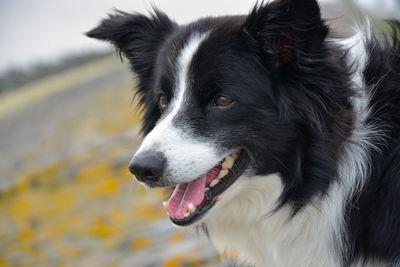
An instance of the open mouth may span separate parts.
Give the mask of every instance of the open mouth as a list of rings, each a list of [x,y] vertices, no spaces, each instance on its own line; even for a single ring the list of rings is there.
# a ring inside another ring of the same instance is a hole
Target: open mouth
[[[241,149],[236,152],[229,155],[206,173],[189,183],[178,184],[175,188],[169,200],[163,203],[169,215],[172,222],[181,226],[185,226],[193,223],[205,215],[207,211],[213,207],[218,199],[218,196],[221,194],[235,182],[242,174],[246,168],[250,160],[245,149]]]

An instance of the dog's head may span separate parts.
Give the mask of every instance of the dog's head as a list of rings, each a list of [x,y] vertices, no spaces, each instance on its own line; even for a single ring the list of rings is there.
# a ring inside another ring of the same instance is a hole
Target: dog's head
[[[284,184],[298,183],[303,158],[298,149],[304,142],[304,137],[311,129],[324,128],[320,124],[321,113],[315,111],[320,102],[314,103],[313,98],[318,99],[325,91],[314,88],[325,78],[313,70],[319,67],[326,52],[324,41],[328,31],[320,17],[319,6],[315,0],[278,0],[265,5],[258,6],[247,16],[233,16],[202,19],[187,25],[179,26],[158,10],[149,16],[126,13],[118,11],[101,22],[100,26],[87,33],[91,37],[110,41],[129,61],[138,78],[138,95],[144,108],[143,123],[144,141],[130,163],[130,169],[140,181],[150,187],[176,187],[166,207],[174,223],[184,225],[194,222],[208,211],[217,201],[219,196],[243,174],[268,174],[276,172],[288,174]],[[319,77],[314,85],[315,77]]]

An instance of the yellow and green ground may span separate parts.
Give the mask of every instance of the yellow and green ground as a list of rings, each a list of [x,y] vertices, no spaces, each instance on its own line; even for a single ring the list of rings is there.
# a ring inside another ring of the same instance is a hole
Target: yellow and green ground
[[[133,79],[121,64],[113,57],[89,64],[78,69],[39,81],[13,93],[0,97],[0,266],[215,266],[217,255],[206,239],[191,232],[176,228],[169,221],[161,204],[165,196],[161,190],[147,190],[135,183],[126,166],[140,141],[138,130],[139,115],[135,113],[135,105],[131,103],[133,94],[131,90]]]

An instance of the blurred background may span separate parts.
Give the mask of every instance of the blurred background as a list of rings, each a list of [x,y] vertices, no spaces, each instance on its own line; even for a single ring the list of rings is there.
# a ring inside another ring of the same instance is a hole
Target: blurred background
[[[91,29],[114,8],[130,11],[145,12],[155,5],[181,24],[208,15],[245,14],[254,6],[256,0],[205,0],[201,1],[187,0],[84,0],[55,1],[49,0],[0,0],[0,227],[0,266],[215,266],[220,256],[205,238],[193,231],[179,229],[171,224],[161,204],[165,196],[162,190],[146,190],[134,182],[127,169],[127,164],[140,143],[141,138],[138,133],[140,117],[132,102],[135,80],[109,45],[85,37],[83,33]],[[354,14],[350,8],[377,18],[400,17],[400,0],[321,0],[323,15],[338,32],[348,34],[352,28]]]

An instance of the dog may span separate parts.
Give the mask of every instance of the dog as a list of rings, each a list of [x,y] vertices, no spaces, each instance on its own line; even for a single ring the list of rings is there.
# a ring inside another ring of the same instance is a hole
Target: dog
[[[147,187],[174,187],[172,195],[164,204],[172,222],[180,226],[196,225],[201,227],[219,250],[231,251],[243,263],[256,266],[400,266],[400,62],[399,21],[386,21],[386,30],[378,33],[368,23],[350,38],[336,38],[320,15],[319,4],[314,0],[277,0],[267,3],[257,4],[248,15],[207,17],[186,25],[178,25],[165,14],[156,9],[149,15],[116,11],[86,34],[90,37],[111,42],[128,61],[138,80],[137,95],[143,108],[143,142],[129,164],[130,171]]]

